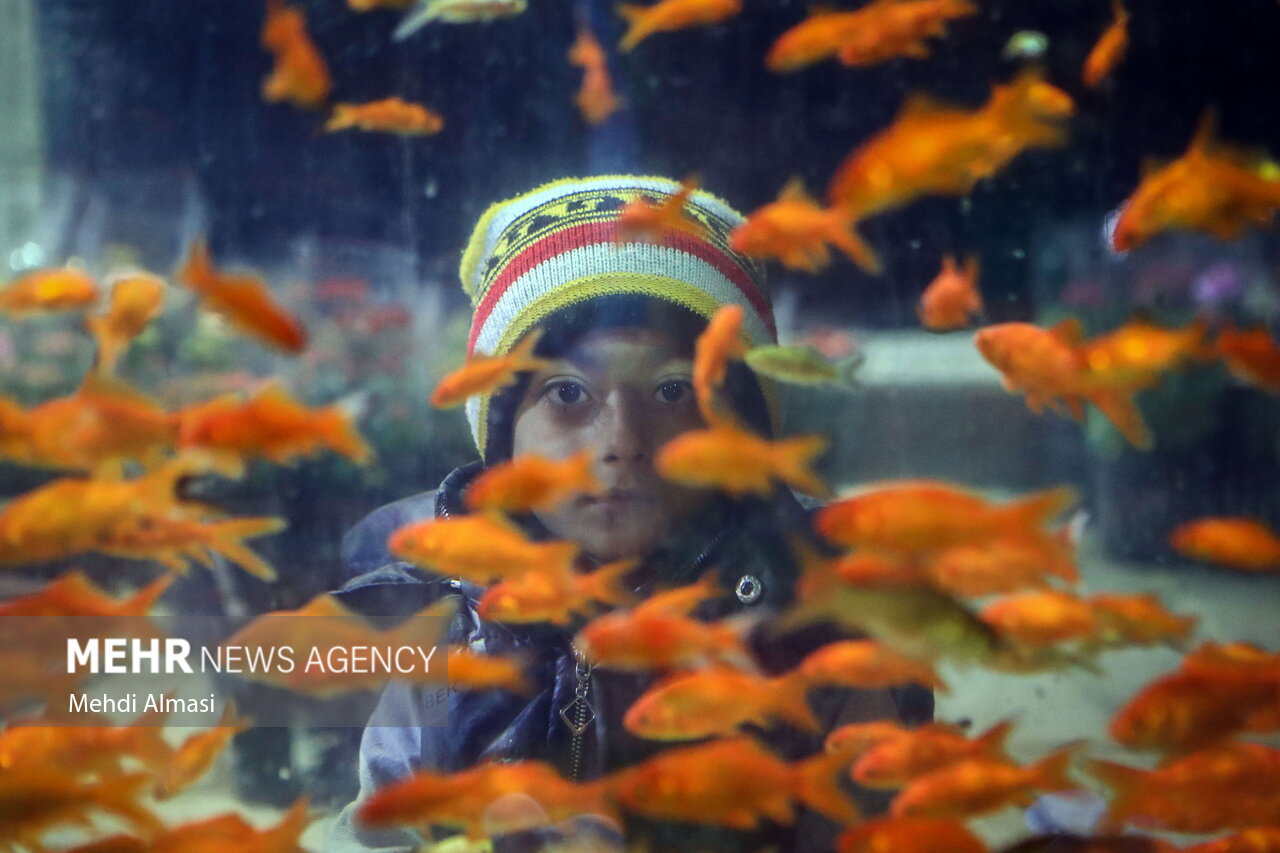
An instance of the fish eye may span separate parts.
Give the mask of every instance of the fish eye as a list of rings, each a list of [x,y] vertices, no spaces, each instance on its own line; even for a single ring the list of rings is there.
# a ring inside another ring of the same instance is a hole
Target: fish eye
[[[668,404],[676,404],[686,400],[692,389],[691,383],[683,379],[667,379],[660,384],[656,392],[659,399]]]

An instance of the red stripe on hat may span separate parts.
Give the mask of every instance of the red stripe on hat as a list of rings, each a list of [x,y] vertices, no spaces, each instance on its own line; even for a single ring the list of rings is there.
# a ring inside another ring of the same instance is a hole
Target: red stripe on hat
[[[585,223],[554,231],[533,243],[512,259],[490,286],[475,311],[467,345],[468,356],[472,355],[478,337],[489,315],[508,288],[525,273],[539,264],[566,252],[596,244],[613,243],[616,221],[612,220]],[[764,322],[771,336],[776,337],[775,321],[767,301],[757,288],[749,273],[729,255],[708,242],[682,233],[672,234],[663,246],[686,252],[708,263],[728,279],[746,298]]]

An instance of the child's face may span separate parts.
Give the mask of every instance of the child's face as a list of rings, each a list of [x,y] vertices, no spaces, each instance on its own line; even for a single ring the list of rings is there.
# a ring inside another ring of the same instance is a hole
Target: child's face
[[[654,454],[672,437],[704,425],[693,396],[691,362],[671,336],[654,329],[617,328],[590,333],[561,358],[533,376],[516,413],[513,436],[513,455],[533,453],[560,460],[588,447],[595,462],[595,474],[604,492],[598,497],[578,496],[536,516],[557,537],[573,541],[598,560],[640,557],[652,550],[704,501],[704,494],[669,483],[656,474]]]

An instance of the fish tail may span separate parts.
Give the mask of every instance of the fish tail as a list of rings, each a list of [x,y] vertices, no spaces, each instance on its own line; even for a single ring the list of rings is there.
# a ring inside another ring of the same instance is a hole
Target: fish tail
[[[112,334],[107,316],[92,316],[85,319],[86,328],[97,344],[93,366],[96,373],[113,373],[117,361],[124,347],[124,342]]]
[[[268,581],[276,580],[277,574],[273,567],[244,544],[245,539],[277,532],[285,528],[285,520],[274,517],[234,519],[217,522],[213,525],[211,549],[240,566],[256,577]]]
[[[293,850],[299,848],[298,841],[308,822],[309,798],[302,794],[294,803],[279,824],[267,830],[261,837],[263,850]]]
[[[1052,753],[1029,767],[1036,787],[1042,790],[1050,791],[1075,789],[1080,786],[1069,777],[1070,764],[1075,752],[1081,744],[1073,744]]]
[[[841,788],[839,782],[851,760],[852,756],[846,753],[835,752],[806,759],[793,766],[796,777],[795,796],[815,810],[845,826],[862,820],[860,811]]]
[[[428,24],[440,17],[440,13],[437,5],[430,2],[424,2],[403,18],[393,33],[393,41],[403,41]]]
[[[821,730],[821,725],[813,713],[807,700],[808,679],[797,670],[764,682],[769,693],[768,706],[772,715],[788,722],[806,731],[817,732]]]
[[[1154,438],[1133,399],[1133,393],[1119,390],[1106,390],[1093,393],[1089,399],[1124,437],[1138,450],[1150,450],[1154,445]]]
[[[443,642],[447,630],[457,611],[457,596],[446,596],[398,625],[384,632],[389,645],[404,645],[424,647],[437,646]]]
[[[1114,794],[1110,801],[1110,806],[1099,827],[1099,831],[1119,830],[1128,817],[1140,813],[1139,797],[1148,773],[1140,769],[1104,760],[1090,760],[1088,764],[1089,773],[1111,788]]]
[[[148,772],[126,774],[101,781],[94,785],[86,798],[103,810],[111,813],[148,832],[158,831],[164,824],[148,809],[141,805],[138,800],[152,779],[152,774]]]
[[[830,493],[827,487],[810,469],[811,462],[827,448],[827,441],[823,436],[811,435],[797,437],[779,442],[777,446],[776,469],[777,477],[802,492],[817,496],[825,496]]]
[[[1078,501],[1076,490],[1069,486],[1061,486],[1037,492],[1014,502],[1004,509],[1010,527],[1039,529],[1052,519],[1066,511]]]
[[[153,772],[159,772],[171,763],[175,750],[164,738],[164,721],[168,714],[158,707],[146,712],[134,723],[137,733],[130,752]]]
[[[334,105],[331,114],[324,126],[325,132],[333,132],[353,127],[355,124],[354,111],[346,104],[340,103]]]
[[[207,240],[203,237],[197,237],[192,240],[186,260],[178,271],[178,278],[193,289],[200,290],[204,288],[213,276],[213,267],[208,248]]]
[[[328,410],[321,422],[321,432],[329,446],[337,452],[359,465],[366,464],[372,457],[372,450],[360,434],[345,412],[339,408],[333,407]]]
[[[628,28],[619,44],[620,52],[628,52],[632,49],[649,34],[649,29],[645,25],[645,16],[648,11],[648,7],[641,4],[619,3],[615,6],[617,13],[623,17],[627,23]]]
[[[634,603],[634,596],[622,581],[626,575],[635,565],[636,561],[632,559],[612,562],[600,567],[580,580],[584,597],[615,607],[628,607]]]
[[[121,608],[122,615],[137,616],[144,616],[156,604],[173,580],[172,575],[162,575],[154,581],[141,589],[138,593],[124,603]]]
[[[973,741],[973,747],[980,754],[994,758],[1000,758],[1006,756],[1006,740],[1013,727],[1013,721],[1006,719],[994,725]]]
[[[856,230],[856,221],[845,208],[834,208],[833,226],[829,230],[828,239],[855,264],[868,274],[879,275],[882,271],[882,264],[877,254]]]
[[[532,371],[541,369],[549,363],[545,359],[536,358],[533,353],[543,333],[543,328],[535,328],[517,343],[508,355],[515,370],[527,370]]]

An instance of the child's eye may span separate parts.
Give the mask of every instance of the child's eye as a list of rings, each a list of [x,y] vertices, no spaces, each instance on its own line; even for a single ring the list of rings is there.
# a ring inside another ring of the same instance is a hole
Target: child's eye
[[[691,392],[691,386],[689,382],[682,380],[672,380],[663,383],[658,390],[658,395],[664,402],[672,404],[680,402],[686,398],[687,394]]]
[[[576,382],[565,380],[561,380],[549,384],[544,393],[548,394],[554,402],[564,405],[573,405],[585,399],[586,392],[582,385]]]

